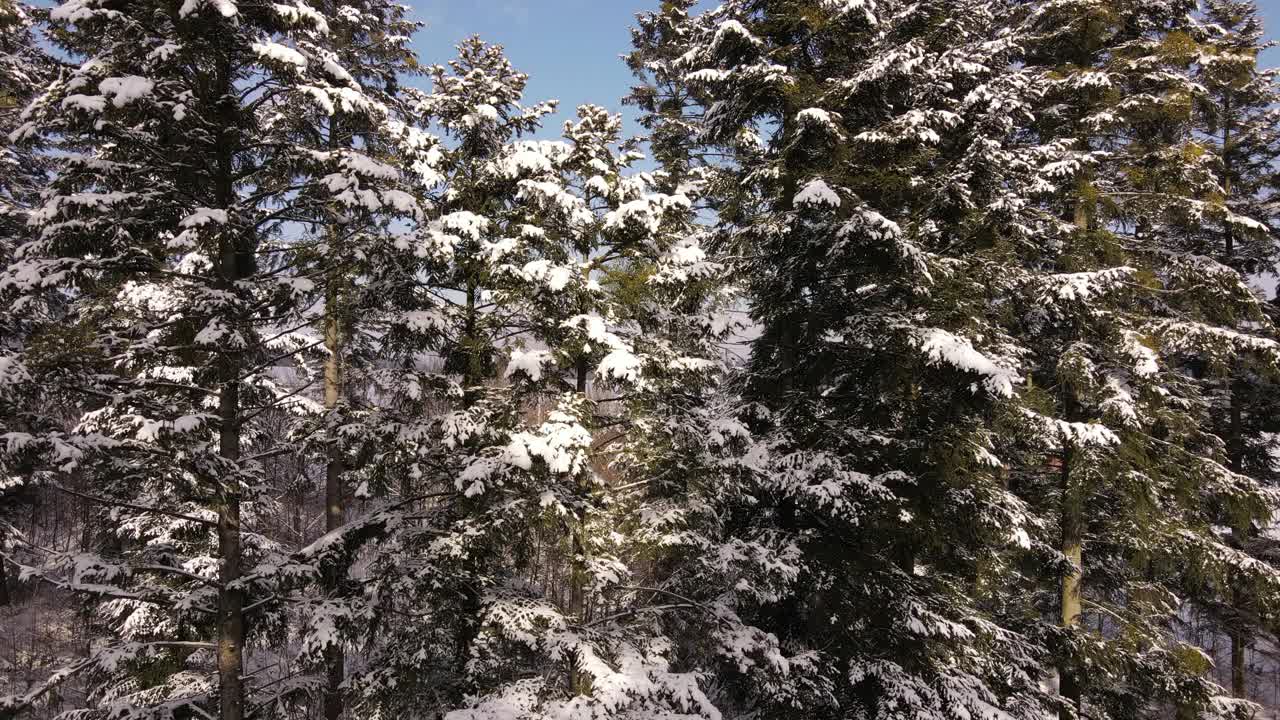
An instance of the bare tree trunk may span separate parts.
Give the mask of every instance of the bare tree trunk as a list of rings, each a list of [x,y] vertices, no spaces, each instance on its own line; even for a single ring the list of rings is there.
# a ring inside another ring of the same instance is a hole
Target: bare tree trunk
[[[220,358],[221,386],[219,398],[219,453],[237,474],[230,478],[220,478],[217,526],[219,554],[222,561],[219,577],[217,658],[219,680],[220,720],[244,720],[244,592],[236,585],[242,574],[240,483],[238,464],[241,454],[240,401],[239,392],[241,361],[228,352]],[[217,161],[214,190],[218,208],[231,208],[235,202],[234,174],[235,134],[236,123],[230,58],[224,55],[209,98],[218,106],[222,129],[214,142]],[[219,242],[220,259],[219,280],[226,290],[234,293],[236,281],[251,270],[243,264],[246,240],[231,231],[223,235]],[[233,327],[240,325],[239,318],[231,318]]]
[[[1071,570],[1063,575],[1061,581],[1061,626],[1070,630],[1080,626],[1082,610],[1083,511],[1078,490],[1072,487],[1070,476],[1071,454],[1064,444],[1062,467],[1062,551],[1071,565]],[[1068,661],[1059,668],[1061,695],[1074,706],[1074,712],[1062,712],[1061,717],[1066,720],[1080,713],[1082,702],[1082,687],[1074,665]]]
[[[0,557],[0,607],[11,607],[12,601],[9,590],[7,562],[3,557]],[[0,527],[0,552],[3,552],[5,539],[5,531]]]
[[[1244,442],[1242,422],[1241,396],[1243,389],[1237,379],[1241,369],[1233,366],[1229,389],[1229,436],[1226,443],[1229,456],[1229,466],[1232,471],[1239,473],[1243,471]],[[1245,677],[1245,648],[1249,640],[1241,622],[1233,622],[1230,633],[1231,647],[1231,689],[1234,696],[1242,699],[1246,698],[1247,692]],[[1227,97],[1224,101],[1224,115],[1222,135],[1223,159],[1223,170],[1222,185],[1225,203],[1229,203],[1232,189],[1231,116],[1230,101]],[[1224,250],[1226,264],[1231,265],[1234,259],[1235,245],[1233,227],[1228,221],[1224,226]],[[1243,602],[1240,592],[1232,590],[1232,604],[1238,612]]]
[[[330,420],[331,431],[337,429],[332,425],[343,389],[343,362],[344,346],[342,330],[342,293],[338,285],[341,281],[338,271],[333,271],[329,279],[324,318],[324,333],[327,355],[324,366],[324,405]],[[325,495],[325,527],[330,533],[344,523],[343,453],[336,434],[328,438]],[[326,720],[339,720],[345,704],[341,685],[345,678],[345,655],[341,644],[337,639],[325,649],[326,683],[324,694],[324,716]],[[328,569],[325,579],[326,591],[332,596],[340,592],[345,569],[340,563],[334,563]],[[331,231],[331,250],[335,233]]]
[[[239,479],[233,478],[228,482],[224,482],[218,515],[219,552],[222,562],[220,573],[218,658],[220,710],[220,720],[243,720],[243,647],[245,632],[243,613],[244,601],[243,592],[234,585],[241,577],[241,549]],[[240,451],[238,382],[234,377],[225,381],[220,398],[220,453],[223,458],[233,462],[239,459]]]
[[[584,509],[578,508],[570,528],[572,557],[571,562],[568,610],[570,616],[580,623],[585,622],[585,591],[587,570],[586,565],[586,552],[583,536],[586,521]],[[569,658],[569,692],[574,695],[584,695],[590,692],[590,676],[581,670],[581,660],[576,653]],[[588,363],[585,355],[581,355],[575,360],[576,390],[581,397],[586,398],[588,370]],[[579,502],[583,501],[583,488],[579,487]]]
[[[1080,626],[1082,611],[1083,559],[1083,490],[1072,483],[1071,476],[1072,455],[1069,438],[1063,437],[1061,477],[1061,551],[1072,567],[1062,576],[1060,590],[1061,627],[1072,631]],[[1064,710],[1060,715],[1063,720],[1067,720],[1080,714],[1082,708],[1083,688],[1074,663],[1065,661],[1059,669],[1060,693],[1073,706],[1073,710]],[[1074,210],[1074,223],[1081,232],[1089,230],[1089,213],[1083,200],[1083,186]],[[1071,420],[1072,397],[1066,399],[1068,420]]]

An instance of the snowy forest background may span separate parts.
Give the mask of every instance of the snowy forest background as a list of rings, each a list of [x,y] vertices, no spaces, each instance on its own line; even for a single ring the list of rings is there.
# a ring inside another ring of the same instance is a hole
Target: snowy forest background
[[[1267,46],[1258,8],[1242,0],[668,0],[637,14],[626,59],[636,81],[618,92],[635,110],[646,137],[625,138],[621,118],[594,104],[577,108],[558,140],[541,139],[556,103],[532,96],[500,47],[468,38],[452,57],[417,57],[410,8],[379,0],[69,0],[53,5],[0,0],[0,718],[243,720],[254,718],[504,720],[1264,718],[1280,713],[1280,303],[1264,291],[1280,259],[1280,87],[1257,57]]]

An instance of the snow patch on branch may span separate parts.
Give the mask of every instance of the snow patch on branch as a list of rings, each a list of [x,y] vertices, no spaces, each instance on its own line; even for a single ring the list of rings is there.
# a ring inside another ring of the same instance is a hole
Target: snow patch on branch
[[[568,286],[574,275],[574,270],[570,267],[553,263],[545,258],[528,262],[516,272],[520,277],[527,282],[540,284],[553,293],[559,292]]]
[[[295,24],[302,20],[307,20],[319,32],[327,35],[330,30],[326,20],[322,14],[312,8],[302,4],[286,5],[277,3],[272,6],[277,15],[290,24]]]
[[[228,212],[224,209],[202,208],[197,208],[189,215],[184,218],[179,222],[179,226],[185,228],[199,227],[212,223],[223,225],[227,224],[228,220]]]
[[[1070,422],[1046,416],[1025,408],[1021,411],[1024,416],[1039,426],[1042,432],[1046,437],[1059,439],[1066,443],[1081,447],[1112,447],[1120,444],[1120,439],[1110,428],[1099,422]]]
[[[489,219],[468,211],[457,211],[448,214],[441,218],[441,225],[445,229],[472,240],[479,240],[481,236],[489,228]]]
[[[838,138],[842,138],[838,123],[840,116],[820,108],[808,108],[797,112],[796,121],[801,128],[815,128],[820,129]]]
[[[534,382],[541,381],[543,374],[542,366],[552,361],[553,357],[551,352],[543,350],[534,350],[528,351],[517,349],[512,351],[504,373],[504,378],[510,378],[517,373],[522,373]]]
[[[1001,397],[1012,397],[1015,385],[1021,383],[1022,379],[1016,371],[997,363],[976,349],[968,339],[941,329],[934,328],[920,332],[917,341],[919,348],[928,358],[931,364],[946,364],[961,370],[976,373],[985,377],[983,383],[989,392]]]
[[[63,99],[61,105],[63,109],[75,109],[87,112],[102,113],[106,107],[106,98],[101,95],[72,94]]]
[[[308,61],[301,53],[294,49],[284,45],[270,41],[259,43],[253,43],[251,48],[259,57],[295,67],[300,70],[304,70],[308,66]]]
[[[877,21],[871,10],[876,6],[868,0],[822,0],[821,7],[838,18],[856,11],[861,11],[869,25],[876,25]]]
[[[1094,272],[1081,272],[1050,275],[1045,280],[1045,293],[1046,299],[1054,298],[1065,301],[1085,302],[1121,286],[1137,273],[1136,269],[1126,266],[1122,266]]]
[[[597,368],[596,372],[598,376],[636,383],[640,379],[642,368],[641,360],[629,350],[625,348],[616,348],[603,358]]]
[[[226,18],[230,18],[235,17],[238,13],[238,6],[231,0],[185,0],[179,10],[179,18],[186,18],[202,9],[204,6],[211,6],[221,15]]]
[[[98,85],[99,92],[103,95],[112,98],[113,105],[118,108],[123,107],[127,104],[150,95],[154,87],[154,83],[149,79],[133,75],[129,76],[104,78]]]
[[[834,189],[821,179],[814,179],[807,184],[794,196],[793,204],[799,207],[820,207],[824,206],[838,208],[841,204],[841,199]]]
[[[734,37],[744,40],[755,46],[762,46],[762,41],[748,30],[740,21],[729,19],[720,23],[710,45],[713,52],[719,49],[729,38]]]
[[[1131,331],[1125,331],[1124,336],[1123,352],[1135,363],[1130,370],[1140,377],[1149,377],[1155,375],[1159,370],[1157,353],[1142,343],[1138,334]]]

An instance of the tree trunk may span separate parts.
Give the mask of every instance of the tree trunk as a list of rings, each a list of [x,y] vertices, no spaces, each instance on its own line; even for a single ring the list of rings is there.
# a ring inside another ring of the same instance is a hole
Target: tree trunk
[[[0,607],[8,607],[13,603],[9,591],[7,561],[4,557],[0,557]],[[0,553],[3,553],[5,540],[5,533],[3,529],[0,529]]]
[[[1240,618],[1246,600],[1238,587],[1232,588],[1230,601],[1235,617],[1230,624],[1230,666],[1232,695],[1237,698],[1246,699],[1245,647],[1250,639]],[[1229,435],[1227,439],[1228,457],[1228,464],[1231,471],[1238,473],[1243,471],[1243,443],[1242,410],[1240,406],[1240,397],[1243,389],[1238,382],[1233,379],[1229,387]],[[1236,547],[1243,547],[1245,538],[1239,536],[1238,531],[1233,531]],[[1239,372],[1239,368],[1233,368],[1233,375]]]
[[[324,366],[324,403],[331,433],[336,430],[334,415],[340,401],[343,388],[343,369],[342,360],[344,349],[342,329],[340,276],[334,271],[329,279],[324,319],[324,332],[327,355]],[[325,492],[325,526],[327,533],[336,530],[344,523],[343,453],[335,433],[328,438]],[[341,642],[336,640],[325,649],[326,683],[324,694],[324,716],[326,720],[337,720],[343,712],[344,700],[341,686],[345,678],[345,656]],[[325,575],[325,590],[331,598],[340,593],[345,570],[341,562],[330,563]],[[336,233],[331,232],[331,240]]]
[[[340,263],[337,249],[339,234],[334,218],[329,217],[327,258],[329,262],[324,315],[324,340],[327,353],[324,368],[324,405],[331,435],[327,439],[327,455],[325,493],[325,532],[333,532],[345,522],[343,477],[345,470],[343,453],[336,431],[337,410],[344,391],[344,360],[345,350],[344,321],[344,270]],[[325,650],[326,685],[324,692],[324,720],[339,720],[344,708],[342,687],[345,677],[345,654],[340,638],[336,638]],[[345,561],[330,563],[324,578],[326,593],[332,598],[339,595],[346,572]],[[342,135],[341,113],[335,113],[330,120],[328,130],[328,143],[331,153],[347,146]]]
[[[1070,475],[1071,453],[1064,443],[1061,474],[1062,496],[1062,551],[1071,565],[1071,570],[1063,575],[1061,581],[1060,620],[1062,628],[1071,629],[1079,628],[1082,612],[1082,580],[1083,512],[1080,492],[1072,486]],[[1061,695],[1074,706],[1074,712],[1064,711],[1060,716],[1067,720],[1079,714],[1082,702],[1082,687],[1073,663],[1068,661],[1059,668]]]
[[[1244,389],[1237,379],[1241,371],[1239,367],[1233,367],[1229,382],[1229,435],[1226,441],[1230,469],[1237,473],[1243,472],[1244,440],[1243,433],[1241,399]],[[1231,689],[1234,696],[1242,699],[1246,698],[1245,668],[1245,649],[1248,639],[1242,623],[1237,620],[1230,631],[1231,649]],[[1231,114],[1229,98],[1225,98],[1222,138],[1223,168],[1222,185],[1225,203],[1229,206],[1232,191]],[[1233,267],[1235,244],[1233,226],[1228,222],[1224,222],[1224,242],[1225,264]],[[1244,600],[1239,592],[1232,590],[1232,604],[1238,612]]]
[[[1224,197],[1224,205],[1229,206],[1232,188],[1232,159],[1230,147],[1231,137],[1230,103],[1229,98],[1224,100],[1224,112],[1222,141],[1223,145],[1222,155],[1223,171],[1222,185]],[[1232,225],[1228,222],[1224,222],[1225,251],[1226,259],[1228,266],[1234,258],[1234,241]]]
[[[242,575],[240,484],[238,461],[241,455],[240,399],[239,392],[242,359],[225,351],[220,359],[221,385],[219,397],[219,453],[236,475],[220,478],[217,526],[219,553],[222,562],[219,577],[217,658],[219,678],[220,720],[244,720],[244,591],[236,586]],[[218,208],[230,209],[235,205],[234,166],[237,121],[233,87],[233,74],[229,57],[224,55],[209,98],[217,108],[222,130],[216,137],[214,149],[216,160],[213,190]],[[219,284],[230,294],[235,295],[237,281],[252,272],[247,239],[230,230],[219,239]],[[222,319],[241,332],[238,309],[234,316]]]
[[[481,354],[479,331],[479,311],[477,307],[479,290],[475,282],[469,278],[465,295],[466,306],[464,348],[466,366],[464,370],[464,391],[468,406],[475,400],[474,390],[482,384],[484,377],[484,360]]]
[[[1080,626],[1082,609],[1083,561],[1083,490],[1072,483],[1071,476],[1072,455],[1069,438],[1063,436],[1063,444],[1061,474],[1061,549],[1071,566],[1070,570],[1062,575],[1060,589],[1060,622],[1063,629],[1074,630]],[[1060,693],[1073,708],[1061,711],[1060,717],[1065,720],[1079,715],[1082,709],[1083,687],[1073,661],[1065,661],[1059,669]],[[1083,198],[1083,181],[1074,211],[1074,223],[1081,232],[1089,230],[1089,213]],[[1068,396],[1066,400],[1067,420],[1072,420],[1074,400]]]
[[[241,555],[240,480],[238,476],[221,479],[217,526],[221,563],[220,573],[218,613],[219,617],[218,654],[220,720],[244,720],[243,660],[245,629],[243,613],[244,601],[243,591],[235,586],[242,574]],[[231,357],[223,359],[223,377],[219,400],[219,453],[237,472],[241,449],[240,425],[239,366]],[[227,248],[223,254],[223,274],[230,284],[235,281],[237,258],[233,243],[223,241]]]
[[[585,510],[581,505],[585,500],[583,487],[579,485],[578,501],[580,505],[577,509],[570,529],[571,539],[571,565],[568,610],[570,616],[580,623],[585,622],[586,551],[582,536],[585,530]],[[585,695],[591,690],[589,676],[582,672],[580,660],[575,653],[569,660],[570,665],[569,680],[569,692],[574,695]],[[585,399],[587,387],[588,365],[586,354],[582,354],[575,360],[576,392]]]
[[[243,591],[233,585],[241,578],[241,549],[239,479],[234,477],[230,482],[224,482],[218,516],[219,553],[222,560],[220,572],[218,657],[220,712],[220,720],[243,720],[243,649],[245,630],[243,614],[244,600]],[[220,397],[220,455],[233,463],[239,459],[240,452],[238,380],[232,378],[225,381]]]
[[[480,397],[476,390],[483,382],[483,363],[480,352],[478,312],[477,305],[479,291],[476,280],[469,276],[466,281],[464,331],[460,350],[463,354],[463,406],[470,409]],[[470,658],[470,649],[479,632],[479,617],[482,599],[478,589],[469,583],[462,583],[459,613],[461,618],[455,650],[456,673],[464,676],[466,664]]]
[[[1247,694],[1245,656],[1245,651],[1247,640],[1244,630],[1237,623],[1230,632],[1231,648],[1231,691],[1234,697],[1247,700]]]

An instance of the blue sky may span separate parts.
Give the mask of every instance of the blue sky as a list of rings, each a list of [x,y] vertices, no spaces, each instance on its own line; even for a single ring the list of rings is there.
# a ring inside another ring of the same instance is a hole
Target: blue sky
[[[629,49],[629,29],[636,13],[657,7],[660,0],[408,0],[418,20],[427,23],[415,42],[420,58],[427,64],[441,63],[454,56],[453,46],[469,34],[479,34],[486,42],[503,44],[515,67],[531,75],[526,102],[555,99],[561,100],[561,114],[544,128],[547,135],[557,135],[561,123],[580,104],[590,102],[623,112],[620,99],[628,90],[633,78],[618,56]],[[1280,39],[1280,0],[1258,0],[1272,37]],[[1267,52],[1267,63],[1280,66],[1280,47]],[[627,123],[629,133],[641,132],[634,123]]]

